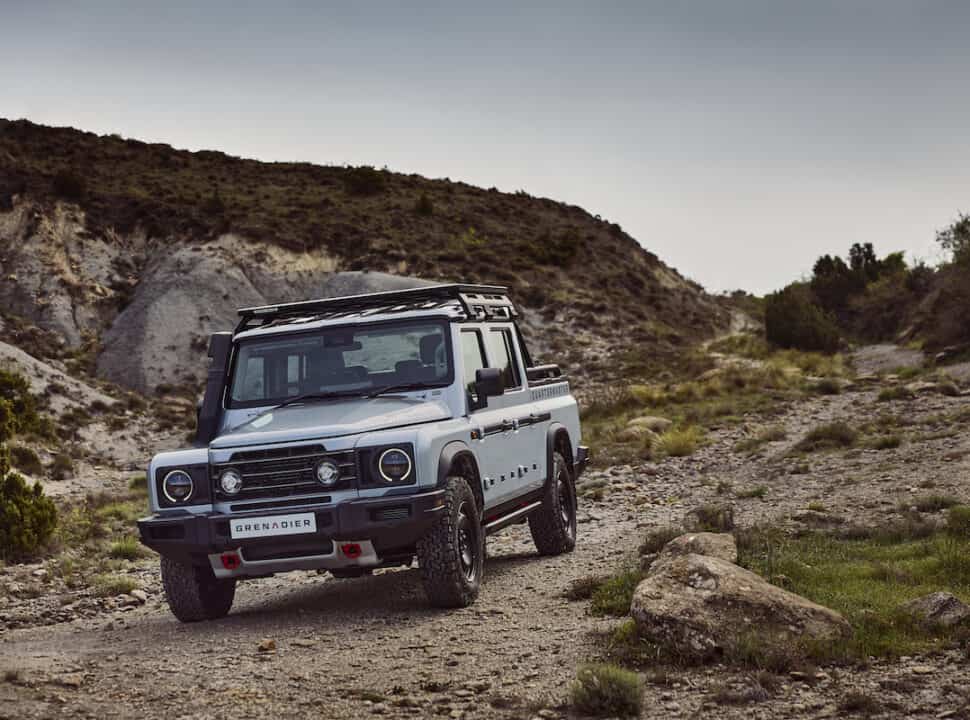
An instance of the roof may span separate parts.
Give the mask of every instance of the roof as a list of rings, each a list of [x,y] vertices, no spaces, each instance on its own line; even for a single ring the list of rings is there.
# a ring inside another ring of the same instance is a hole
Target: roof
[[[246,308],[238,310],[240,321],[235,330],[237,334],[250,330],[327,320],[347,319],[355,315],[362,319],[378,319],[374,316],[420,313],[424,311],[446,311],[457,320],[514,319],[518,314],[506,287],[499,286],[460,284],[443,284],[408,289]]]

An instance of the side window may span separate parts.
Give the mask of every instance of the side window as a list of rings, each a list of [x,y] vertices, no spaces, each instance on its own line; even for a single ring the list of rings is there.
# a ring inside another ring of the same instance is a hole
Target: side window
[[[516,389],[522,386],[511,332],[506,329],[493,329],[487,333],[488,337],[489,356],[494,367],[502,369],[506,390]]]
[[[486,367],[485,357],[480,334],[478,330],[466,330],[461,332],[461,348],[463,359],[464,375],[467,391],[475,398],[474,387],[476,371]]]

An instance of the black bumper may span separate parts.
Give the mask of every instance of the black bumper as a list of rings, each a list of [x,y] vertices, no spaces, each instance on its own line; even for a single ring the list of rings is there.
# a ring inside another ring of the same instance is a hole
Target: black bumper
[[[217,512],[195,515],[182,510],[177,514],[170,512],[141,519],[137,522],[141,542],[161,554],[175,558],[200,560],[203,556],[241,548],[285,546],[288,552],[306,550],[307,554],[314,554],[340,540],[371,541],[379,556],[385,556],[408,551],[430,528],[443,508],[444,490],[433,490],[414,494],[343,501],[334,505],[299,507],[226,514]],[[262,538],[232,539],[229,522],[248,518],[314,512],[316,519],[316,533]]]
[[[577,449],[575,463],[574,465],[576,478],[580,476],[585,470],[589,461],[589,449],[585,446],[579,446]]]

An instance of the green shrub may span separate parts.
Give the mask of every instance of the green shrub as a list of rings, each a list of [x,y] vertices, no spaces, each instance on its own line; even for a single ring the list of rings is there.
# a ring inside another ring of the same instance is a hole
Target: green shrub
[[[642,686],[639,676],[634,672],[610,664],[590,664],[580,668],[571,689],[571,701],[576,710],[583,714],[601,717],[634,717],[639,715],[642,701]]]
[[[964,505],[950,507],[947,516],[946,528],[949,533],[966,538],[970,538],[970,506]]]
[[[831,317],[824,311],[812,302],[805,286],[791,285],[784,289],[767,296],[765,306],[765,319],[766,339],[779,347],[833,353],[837,351],[840,343],[840,337],[838,329]]]
[[[43,466],[36,452],[30,448],[24,446],[12,445],[10,449],[11,462],[14,468],[28,474],[36,476],[43,472]]]
[[[638,584],[644,578],[640,570],[631,568],[623,571],[616,575],[606,580],[593,592],[590,610],[594,615],[609,615],[621,617],[629,614],[634,592]]]
[[[898,448],[902,443],[902,439],[900,435],[892,434],[878,437],[871,441],[870,446],[874,449],[881,450]]]
[[[434,213],[434,206],[432,201],[427,194],[422,193],[414,204],[414,212],[418,215],[428,217],[432,216]]]
[[[129,593],[140,586],[135,579],[127,576],[106,574],[95,576],[93,583],[96,594],[102,597],[107,597]]]
[[[563,595],[568,599],[573,601],[584,600],[589,600],[600,586],[601,587],[609,578],[604,576],[597,576],[593,575],[575,579],[571,583]]]
[[[378,170],[371,166],[360,166],[346,169],[344,173],[344,186],[347,193],[352,195],[365,196],[377,195],[384,191],[386,186],[386,173]]]
[[[838,421],[813,428],[801,441],[795,445],[795,450],[803,452],[813,452],[823,450],[850,447],[855,443],[859,433],[843,421]]]
[[[38,414],[37,401],[30,391],[29,382],[20,374],[6,370],[0,369],[0,405],[5,405],[0,410],[0,442],[4,442],[15,434],[31,432],[46,437],[52,437],[52,429],[49,421]]]
[[[684,529],[671,526],[666,526],[649,532],[641,544],[638,551],[640,555],[654,554],[660,552],[670,541],[684,533]]]
[[[910,507],[914,507],[920,512],[931,513],[954,507],[960,504],[959,500],[953,496],[936,494],[932,494],[919,497],[908,503],[903,503]]]
[[[882,389],[878,395],[877,400],[881,402],[896,400],[905,400],[913,398],[913,394],[905,387],[901,385],[898,385]]]
[[[737,499],[754,499],[752,498],[762,499],[767,495],[768,489],[764,486],[757,486],[744,490],[739,490],[736,494]]]
[[[663,455],[675,457],[689,456],[695,452],[701,438],[701,431],[696,427],[691,426],[686,428],[668,430],[661,435],[656,444],[656,449]]]
[[[73,170],[63,169],[56,173],[52,179],[52,188],[54,193],[58,196],[65,199],[75,201],[83,199],[86,193],[86,184],[83,178]]]
[[[148,553],[135,537],[127,536],[111,544],[108,550],[108,555],[113,558],[133,561],[145,557]]]
[[[57,524],[57,514],[53,501],[46,497],[40,484],[36,483],[30,488],[19,474],[8,471],[5,457],[0,459],[0,559],[18,561],[28,559],[36,555],[49,539]]]
[[[74,463],[70,456],[64,453],[58,453],[53,460],[50,469],[50,476],[52,480],[61,481],[65,479],[74,472]]]

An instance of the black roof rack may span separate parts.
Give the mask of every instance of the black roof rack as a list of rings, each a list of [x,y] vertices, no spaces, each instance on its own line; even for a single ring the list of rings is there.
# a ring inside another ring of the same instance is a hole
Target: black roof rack
[[[512,319],[519,316],[508,294],[508,288],[501,286],[458,284],[442,284],[399,290],[246,308],[238,310],[240,321],[236,328],[236,334],[251,329],[290,322],[315,320],[365,312],[373,314],[435,308],[447,303],[457,301],[466,320],[503,319]]]

